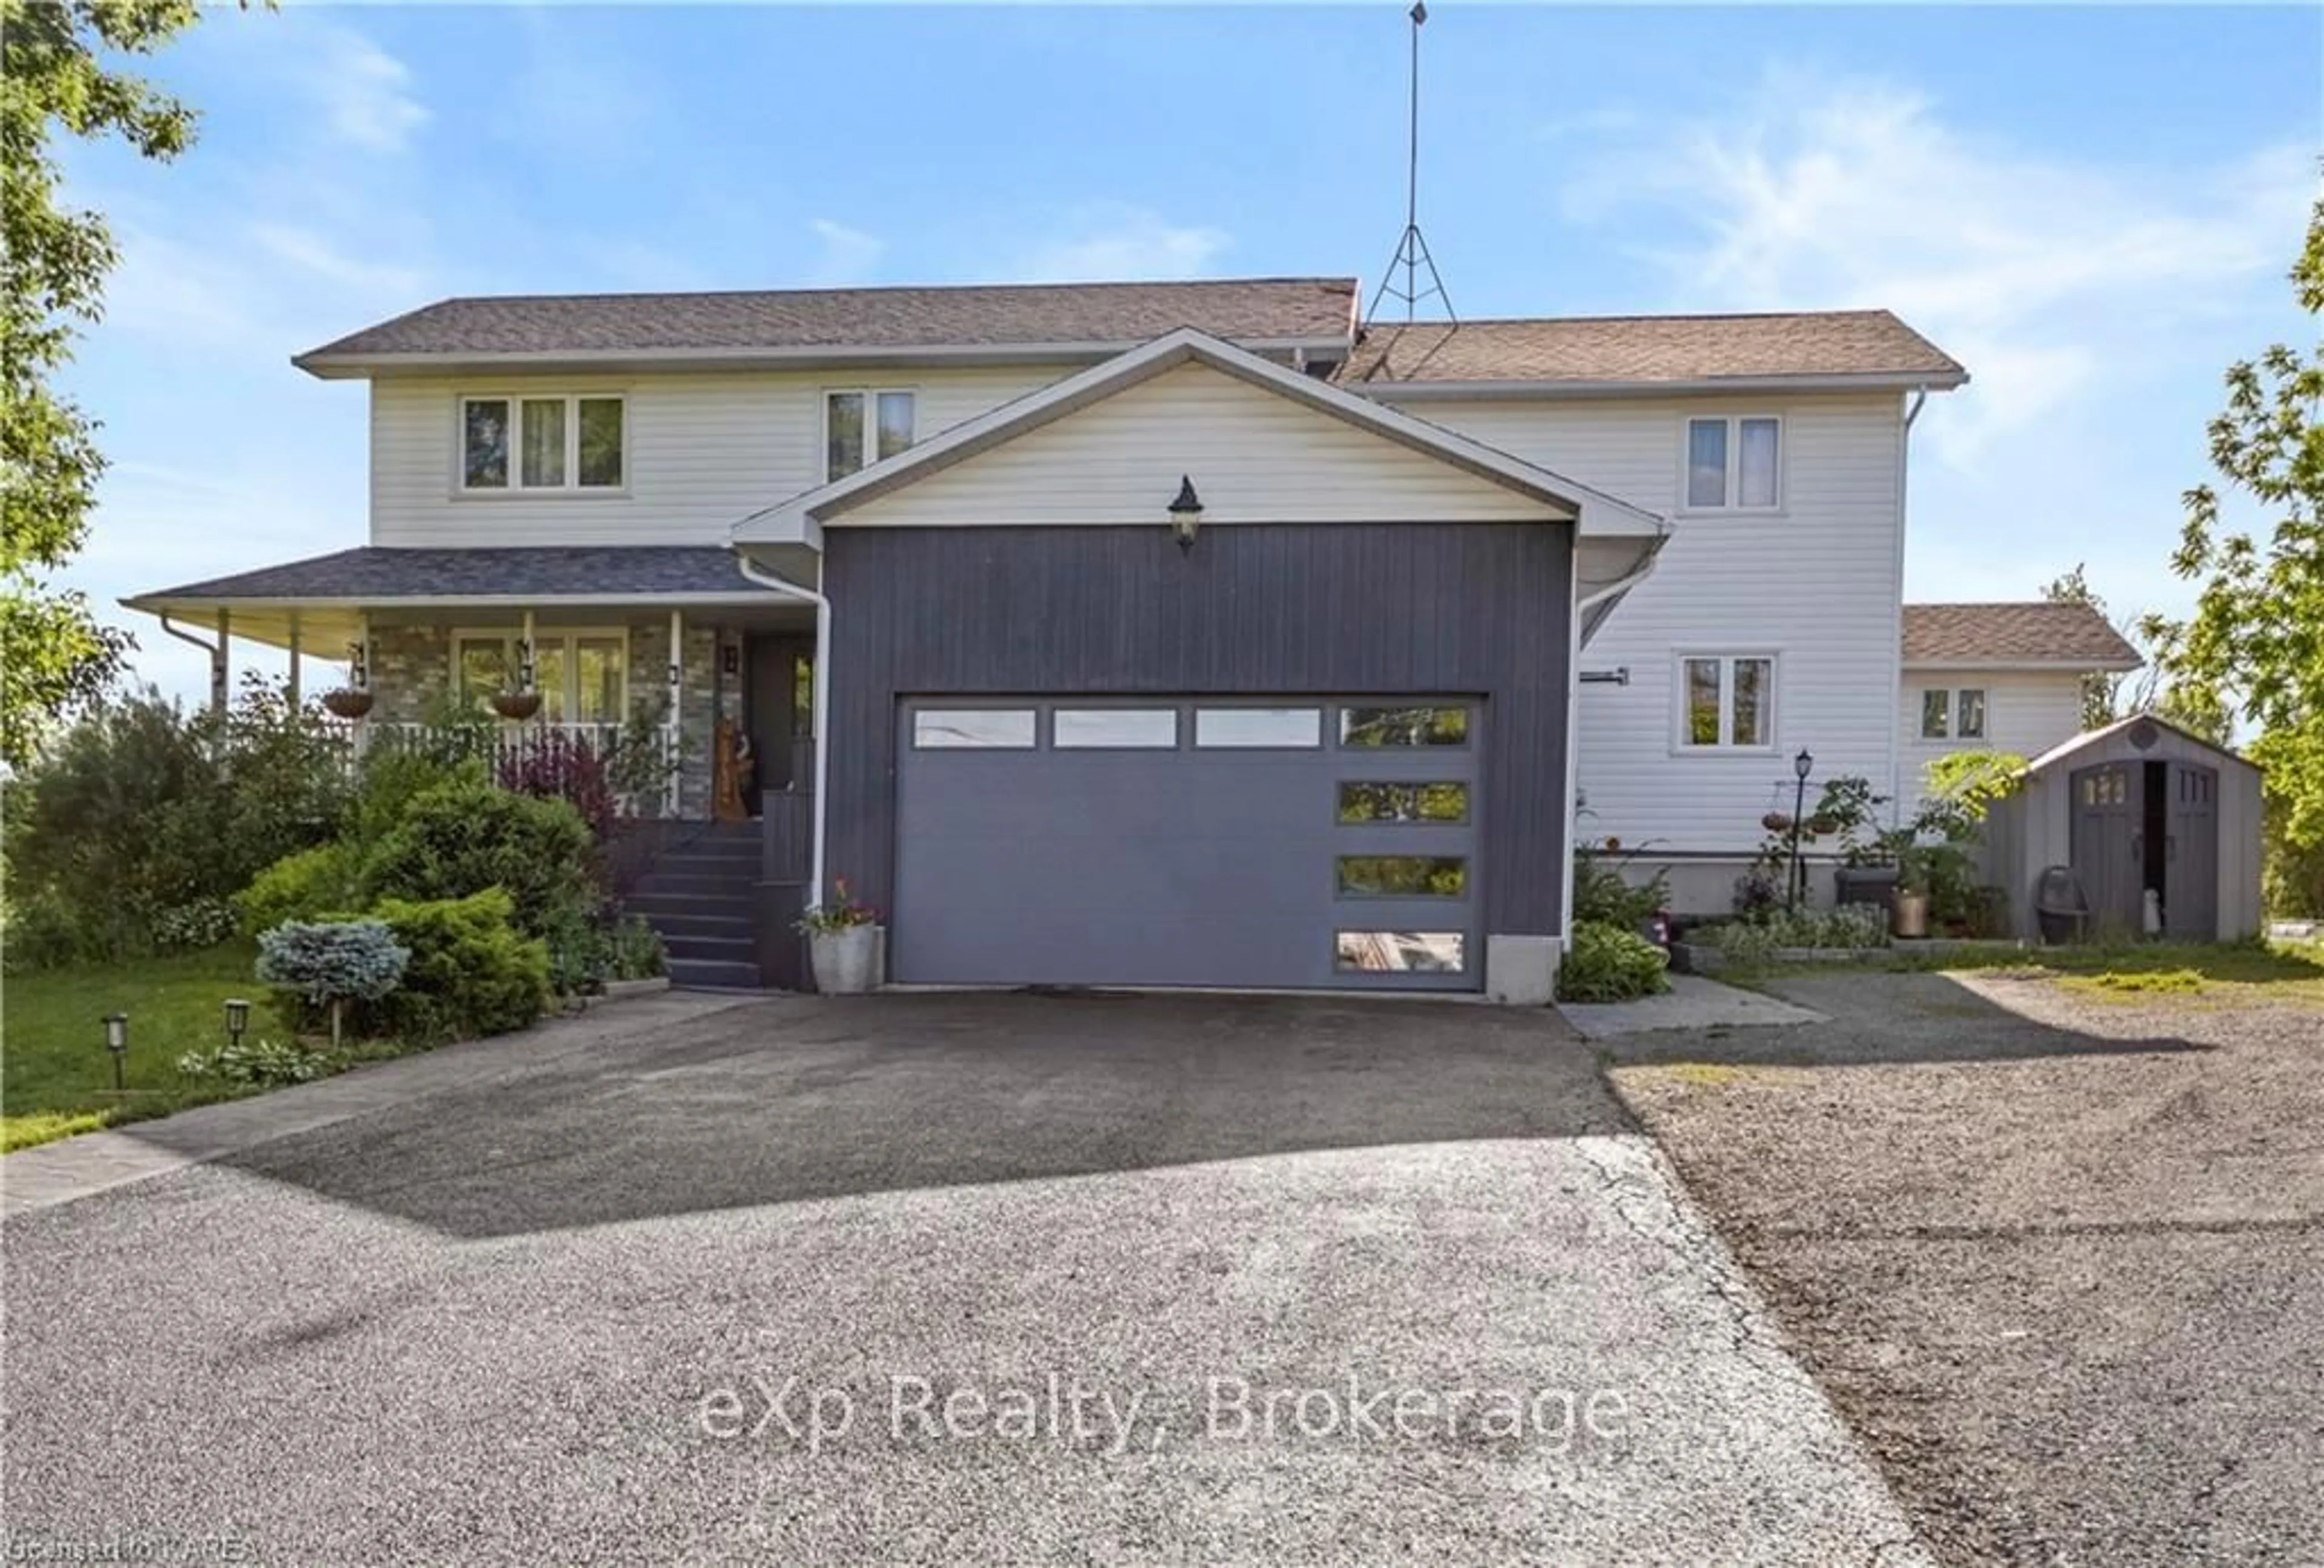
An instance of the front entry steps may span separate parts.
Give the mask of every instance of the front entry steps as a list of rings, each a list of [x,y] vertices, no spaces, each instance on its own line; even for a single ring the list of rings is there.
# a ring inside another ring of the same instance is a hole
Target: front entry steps
[[[757,956],[752,918],[753,889],[759,874],[761,834],[757,822],[689,825],[687,832],[658,855],[622,903],[626,911],[642,917],[661,936],[668,953],[668,973],[673,986],[688,989],[758,991],[765,985]]]

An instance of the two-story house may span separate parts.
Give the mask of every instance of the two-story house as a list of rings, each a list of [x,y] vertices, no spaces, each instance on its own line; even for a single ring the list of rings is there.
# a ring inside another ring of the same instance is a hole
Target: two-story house
[[[1616,836],[1675,869],[1682,904],[1717,909],[1805,751],[1818,778],[1856,773],[1909,795],[1929,743],[2004,743],[2030,753],[2075,733],[2074,678],[2127,656],[2090,614],[1900,604],[1908,434],[1924,397],[1964,383],[1964,369],[1887,312],[1362,326],[1351,278],[447,300],[298,356],[309,374],[369,384],[372,438],[369,544],[130,601],[213,638],[221,671],[235,638],[354,659],[371,743],[429,721],[432,704],[522,696],[507,743],[555,733],[608,746],[643,733],[674,761],[676,815],[709,818],[722,735],[748,739],[761,846],[742,909],[692,924],[683,898],[659,910],[695,978],[744,983],[793,974],[788,918],[840,878],[888,915],[888,978],[901,982],[1438,988],[1545,999],[1565,937],[1575,838]]]

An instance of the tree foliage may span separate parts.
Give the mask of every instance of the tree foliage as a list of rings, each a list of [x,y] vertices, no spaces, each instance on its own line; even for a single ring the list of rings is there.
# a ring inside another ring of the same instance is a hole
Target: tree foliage
[[[2118,694],[2125,678],[2121,673],[2111,671],[2086,671],[2080,678],[2080,724],[2085,730],[2101,727],[2116,717]],[[2078,604],[2091,608],[2102,617],[2107,617],[2107,601],[2089,584],[2084,564],[2079,562],[2070,571],[2053,579],[2041,590],[2044,599],[2052,603]]]
[[[2179,576],[2202,581],[2194,615],[2182,623],[2149,617],[2148,631],[2162,643],[2162,663],[2173,678],[2219,694],[2221,714],[2237,713],[2260,731],[2249,752],[2267,770],[2271,885],[2283,897],[2285,866],[2295,859],[2313,868],[2324,845],[2324,346],[2312,336],[2301,348],[2280,343],[2227,372],[2227,406],[2209,425],[2209,455],[2221,477],[2273,516],[2265,540],[2223,523],[2218,491],[2203,484],[2185,493],[2186,521],[2172,565]],[[2289,273],[2297,300],[2312,322],[2324,313],[2324,198],[2311,207],[2303,251]],[[2324,887],[2310,887],[2298,901],[2324,904]]]
[[[192,141],[196,116],[186,106],[137,77],[107,68],[98,54],[147,54],[196,20],[196,0],[0,0],[0,757],[21,764],[45,721],[99,694],[121,667],[126,635],[96,623],[84,596],[49,586],[49,575],[69,564],[85,541],[96,484],[104,469],[92,420],[51,384],[69,356],[78,329],[101,315],[103,281],[118,256],[103,216],[64,205],[51,140],[57,130],[82,138],[117,136],[143,156],[167,161]]]

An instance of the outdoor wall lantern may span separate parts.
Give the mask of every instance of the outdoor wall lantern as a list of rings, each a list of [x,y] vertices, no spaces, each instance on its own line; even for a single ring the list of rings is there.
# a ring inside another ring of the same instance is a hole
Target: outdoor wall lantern
[[[226,1028],[230,1044],[238,1047],[247,1028],[251,1004],[246,999],[227,999],[224,1004]]]
[[[1172,530],[1182,551],[1191,549],[1200,526],[1204,507],[1189,476],[1182,475],[1181,488],[1167,508]]]
[[[112,1059],[115,1092],[124,1091],[124,1061],[128,1040],[128,1018],[125,1013],[116,1012],[105,1016],[105,1047]]]

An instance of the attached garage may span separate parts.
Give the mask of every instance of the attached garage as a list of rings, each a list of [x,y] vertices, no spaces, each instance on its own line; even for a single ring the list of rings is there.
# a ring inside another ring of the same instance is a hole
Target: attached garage
[[[816,864],[888,914],[889,979],[906,983],[1195,986],[1479,992],[1508,1001],[1546,1001],[1564,937],[1574,654],[1599,617],[1649,568],[1664,536],[1659,520],[1486,447],[1200,335],[1181,331],[926,442],[737,529],[742,548],[797,543],[821,551],[824,816]]]
[[[1254,699],[1148,698],[918,699],[902,705],[890,976],[900,982],[1089,984],[1477,990],[1482,982],[1478,811],[1484,729],[1480,701],[1462,697],[1314,698],[1279,695]]]

